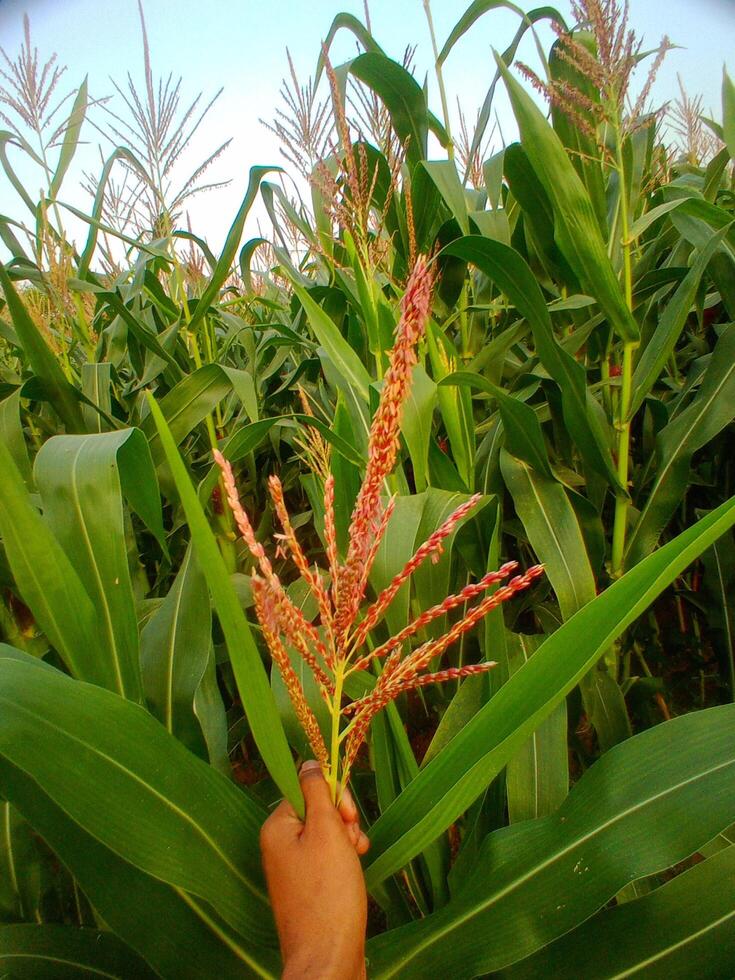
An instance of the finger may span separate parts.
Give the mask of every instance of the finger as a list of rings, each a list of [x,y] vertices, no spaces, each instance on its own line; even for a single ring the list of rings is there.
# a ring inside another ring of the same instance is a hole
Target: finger
[[[370,847],[370,840],[364,832],[360,831],[355,847],[356,851],[359,856],[366,854]]]
[[[359,823],[359,814],[355,802],[349,789],[345,788],[341,793],[338,808],[340,815],[345,823]]]
[[[292,806],[287,800],[283,800],[262,825],[260,833],[260,844],[264,853],[277,849],[298,838],[303,829],[303,825]]]
[[[273,811],[267,819],[276,822],[284,822],[288,820],[299,820],[297,813],[288,799],[284,798]]]
[[[333,821],[337,816],[337,812],[332,802],[329,787],[322,772],[320,764],[315,760],[309,760],[302,765],[299,778],[306,808],[305,824],[307,825],[325,820]]]

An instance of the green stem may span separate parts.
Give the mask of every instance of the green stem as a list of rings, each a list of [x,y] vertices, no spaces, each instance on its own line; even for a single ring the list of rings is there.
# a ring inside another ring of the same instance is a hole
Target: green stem
[[[345,662],[338,662],[335,669],[335,688],[332,701],[331,720],[331,738],[329,784],[332,802],[337,805],[337,787],[339,764],[340,729],[341,713],[341,703],[344,678]]]
[[[623,351],[622,384],[619,400],[616,428],[618,432],[618,450],[617,473],[621,486],[627,490],[629,471],[630,427],[628,416],[631,401],[632,381],[632,354],[637,345],[633,342],[625,342]],[[615,578],[622,576],[629,502],[629,498],[620,491],[616,498],[613,531],[611,574]]]
[[[462,287],[459,302],[459,322],[462,352],[462,359],[465,365],[473,358],[470,349],[470,332],[469,317],[467,312],[468,298],[468,291],[466,280]]]
[[[618,491],[615,505],[611,565],[612,578],[621,577],[623,569],[629,502],[627,491],[629,476],[630,436],[630,421],[629,416],[631,401],[633,369],[633,353],[637,346],[637,342],[625,340],[623,347],[623,360],[621,374],[621,385],[615,426],[618,436],[617,473],[622,489]],[[625,299],[628,309],[632,311],[632,265],[629,214],[627,195],[627,183],[622,148],[622,137],[619,127],[616,127],[615,136],[620,199],[621,239]]]

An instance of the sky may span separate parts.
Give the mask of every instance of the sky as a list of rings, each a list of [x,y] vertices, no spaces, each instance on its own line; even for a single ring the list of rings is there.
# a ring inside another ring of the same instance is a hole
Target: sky
[[[280,101],[278,91],[287,67],[285,50],[288,46],[302,82],[313,72],[322,42],[336,13],[346,10],[363,20],[363,0],[143,0],[154,73],[182,75],[182,103],[201,90],[206,98],[225,88],[191,146],[191,168],[219,144],[232,137],[232,145],[209,172],[208,179],[231,179],[229,187],[194,198],[189,207],[192,228],[219,250],[246,187],[250,165],[282,163],[277,140],[258,120],[271,120]],[[68,66],[58,90],[63,93],[89,75],[90,92],[97,98],[113,93],[111,78],[123,85],[128,71],[139,84],[144,74],[137,0],[0,0],[0,45],[12,59],[20,51],[23,13],[30,17],[32,39],[42,61],[56,51],[59,63]],[[705,111],[720,120],[723,63],[735,75],[735,0],[630,0],[630,22],[647,47],[655,47],[664,33],[680,48],[668,54],[653,90],[655,103],[676,97],[678,72],[690,94],[702,94]],[[453,110],[458,98],[467,117],[473,119],[493,77],[492,49],[507,46],[518,24],[517,16],[506,10],[491,10],[457,44],[445,64],[445,82]],[[369,0],[373,35],[388,55],[400,61],[406,46],[416,44],[416,78],[428,78],[431,107],[441,115],[422,0]],[[83,209],[90,203],[78,186],[81,168],[99,171],[98,134],[88,126],[82,136],[87,140],[65,181],[61,197]],[[439,47],[469,4],[469,0],[433,0],[432,7]],[[24,208],[0,170],[0,213],[20,217]],[[342,31],[333,47],[332,60],[336,65],[355,55],[354,37]],[[505,140],[514,139],[514,124],[502,91],[496,103]],[[517,52],[520,59],[538,65],[530,36]],[[539,32],[547,50],[553,36],[547,28]],[[556,8],[568,17],[569,0],[558,0]],[[18,163],[21,179],[38,179]],[[525,10],[537,5],[529,0],[516,0]],[[247,234],[256,234],[257,210]]]

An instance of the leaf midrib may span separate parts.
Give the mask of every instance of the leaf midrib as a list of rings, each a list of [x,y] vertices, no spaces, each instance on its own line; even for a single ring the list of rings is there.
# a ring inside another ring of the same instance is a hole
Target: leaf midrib
[[[650,965],[658,962],[677,950],[694,941],[711,930],[716,928],[729,919],[735,917],[735,910],[727,913],[716,920],[709,923],[695,932],[689,934],[682,939],[670,945],[644,960],[636,963],[632,969],[628,969],[609,977],[608,980],[623,980],[634,975]]]

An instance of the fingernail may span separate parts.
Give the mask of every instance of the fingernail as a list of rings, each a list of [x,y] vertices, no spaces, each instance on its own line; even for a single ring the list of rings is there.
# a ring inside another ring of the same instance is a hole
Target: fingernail
[[[312,760],[306,760],[302,765],[300,771],[302,773],[322,768],[318,760],[310,759]]]

